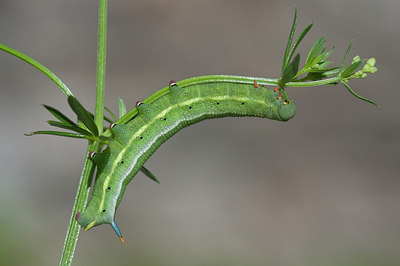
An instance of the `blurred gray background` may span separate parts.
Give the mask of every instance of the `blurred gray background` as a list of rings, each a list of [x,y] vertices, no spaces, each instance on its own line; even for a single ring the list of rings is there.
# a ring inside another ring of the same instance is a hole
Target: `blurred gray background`
[[[125,99],[129,107],[167,84],[172,79],[178,80],[205,74],[235,74],[277,78],[295,6],[300,14],[298,32],[311,22],[316,24],[300,48],[304,55],[315,41],[323,35],[327,37],[329,48],[335,45],[334,62],[340,64],[348,44],[353,39],[351,56],[376,57],[379,71],[364,80],[353,80],[350,85],[360,94],[373,99],[381,105],[380,109],[352,97],[342,86],[287,89],[289,96],[295,100],[298,112],[294,120],[284,123],[254,118],[227,118],[203,122],[183,130],[163,145],[146,164],[161,180],[160,186],[140,174],[129,185],[117,214],[117,221],[127,243],[122,245],[109,226],[104,225],[81,234],[73,265],[400,265],[400,164],[399,159],[400,131],[399,88],[395,80],[399,77],[399,58],[400,2],[396,0],[232,1],[114,0],[109,3],[108,53],[106,87],[106,105],[117,112],[117,97]],[[86,141],[48,136],[25,137],[22,133],[49,128],[45,121],[53,118],[40,104],[51,105],[71,115],[64,96],[50,80],[34,68],[6,53],[0,51],[0,169],[0,225],[2,229],[0,255],[1,265],[55,265],[59,260],[87,145]],[[28,54],[54,71],[90,110],[94,108],[97,28],[97,1],[0,0],[0,42]]]

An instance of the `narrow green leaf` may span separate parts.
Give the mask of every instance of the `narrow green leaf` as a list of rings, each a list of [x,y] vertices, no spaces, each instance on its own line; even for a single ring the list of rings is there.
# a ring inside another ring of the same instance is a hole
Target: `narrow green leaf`
[[[125,102],[120,98],[118,98],[119,115],[119,119],[120,118],[126,114],[127,110]]]
[[[330,71],[339,69],[339,67],[333,67],[331,68],[324,68],[316,69],[312,69],[307,72],[311,73],[325,73],[330,72]]]
[[[305,66],[306,65],[308,66],[312,66],[312,63],[317,56],[323,48],[325,46],[326,42],[326,41],[325,37],[321,37],[320,39],[315,42],[313,46],[310,50],[307,57]]]
[[[115,119],[109,117],[105,115],[103,117],[104,121],[105,121],[111,124],[112,123],[113,123],[117,120],[113,120]]]
[[[93,134],[93,135],[98,136],[98,129],[91,114],[85,109],[75,97],[71,96],[68,97],[68,102],[73,111],[75,112],[78,117]]]
[[[300,58],[300,54],[298,53],[293,60],[287,67],[284,71],[283,75],[280,81],[281,88],[282,86],[283,88],[285,83],[291,82],[296,75],[298,71],[299,67]]]
[[[310,64],[312,66],[316,65],[317,63],[319,68],[323,67],[321,65],[321,63],[327,62],[325,60],[330,56],[334,49],[332,47],[332,49],[326,52],[322,51],[319,55],[314,58]]]
[[[113,112],[108,108],[104,106],[104,109],[111,115],[112,119],[108,118],[105,114],[104,116],[104,120],[110,123],[114,123],[117,119]]]
[[[66,96],[73,96],[72,92],[69,89],[63,82],[60,78],[57,77],[54,73],[34,59],[28,56],[23,53],[16,50],[3,44],[0,44],[0,50],[2,50],[8,53],[17,57],[22,60],[31,65],[43,73],[55,83],[62,91]]]
[[[309,72],[309,73],[305,78],[297,80],[295,81],[307,81],[305,80],[319,81],[323,79],[335,76],[336,77],[339,73],[339,67],[333,67],[335,68],[323,69],[317,69],[310,71]]]
[[[74,138],[87,138],[87,136],[80,134],[72,133],[68,132],[54,131],[34,131],[36,132],[26,133],[23,135],[28,136],[29,136],[41,134],[51,135],[67,137]]]
[[[296,29],[297,23],[297,8],[295,8],[295,13],[293,22],[289,36],[287,43],[283,60],[281,75],[282,77],[283,75],[283,73],[287,67],[288,63],[289,63],[289,59],[288,57],[291,46],[292,46],[293,38]]]
[[[306,35],[310,30],[312,28],[313,24],[312,23],[308,25],[299,36],[294,45],[293,46],[293,47],[288,57],[288,62],[290,61],[295,51],[300,43]]]
[[[328,60],[320,62],[318,66],[319,66],[320,69],[327,69],[326,67],[331,64],[332,64],[332,61],[329,61]],[[339,67],[334,67],[337,68],[341,68]]]
[[[341,77],[344,78],[345,78],[353,74],[361,65],[365,60],[361,60],[357,61],[353,63],[342,72]]]
[[[61,121],[59,122],[63,122],[70,125],[75,125],[76,127],[76,123],[75,123],[62,113],[58,110],[50,106],[43,104],[44,107],[55,117]]]
[[[160,183],[158,179],[156,178],[154,174],[151,173],[148,169],[143,166],[142,166],[140,170],[141,170],[141,172],[145,174],[148,177],[157,183]]]
[[[355,93],[347,83],[343,81],[341,81],[341,82],[345,87],[348,91],[356,97],[362,100],[370,103],[378,107],[381,107],[378,104],[373,101],[369,99],[359,95]]]
[[[77,132],[78,133],[88,136],[92,136],[94,135],[90,132],[84,129],[77,126],[73,126],[56,121],[50,121],[52,120],[48,121],[47,122],[52,126],[53,126],[61,128],[66,129]]]
[[[342,72],[344,69],[347,59],[348,56],[352,46],[352,42],[350,42],[350,43],[345,54],[343,62],[341,68],[340,72]]]
[[[335,68],[330,68],[325,72],[322,74],[326,77],[338,76],[336,75],[338,75],[340,71],[340,67],[333,67]]]

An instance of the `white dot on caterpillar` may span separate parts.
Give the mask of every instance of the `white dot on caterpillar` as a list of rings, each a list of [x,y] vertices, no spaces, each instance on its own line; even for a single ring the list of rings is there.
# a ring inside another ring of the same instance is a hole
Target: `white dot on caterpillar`
[[[169,87],[176,86],[177,86],[176,81],[172,80],[169,82]]]
[[[96,154],[96,152],[93,151],[89,152],[89,156],[88,154],[89,158],[93,159]]]

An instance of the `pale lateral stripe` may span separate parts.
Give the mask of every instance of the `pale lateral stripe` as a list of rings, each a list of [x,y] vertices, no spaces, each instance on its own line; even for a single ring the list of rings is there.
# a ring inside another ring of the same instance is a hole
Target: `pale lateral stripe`
[[[248,100],[248,97],[219,96],[214,97],[199,97],[188,100],[171,106],[160,113],[152,120],[141,128],[132,136],[130,140],[121,151],[118,156],[115,162],[121,161],[124,156],[127,149],[137,137],[138,137],[149,127],[156,121],[157,121],[163,117],[169,112],[177,107],[187,105],[204,100],[213,100],[218,101],[225,100],[229,99],[243,102]],[[125,180],[136,164],[137,159],[144,153],[142,152],[136,156],[133,163],[131,163],[131,168],[127,172],[128,174],[123,178],[119,184],[117,192],[118,192],[113,200],[113,206],[115,206],[121,190],[124,179]],[[110,181],[112,175],[116,168],[117,164],[114,164],[110,171],[110,175],[108,175],[104,182],[103,191],[107,188]],[[100,207],[100,210],[103,209],[105,199],[105,195],[103,192],[102,196],[99,207]],[[266,100],[253,100],[260,104],[266,104]],[[142,150],[146,150],[152,145],[149,145]],[[154,144],[153,143],[148,144]]]

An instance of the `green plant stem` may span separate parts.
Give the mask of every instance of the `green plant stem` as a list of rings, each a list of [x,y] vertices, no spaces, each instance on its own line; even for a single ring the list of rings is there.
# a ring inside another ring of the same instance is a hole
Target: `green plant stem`
[[[99,11],[98,34],[98,39],[97,62],[97,68],[96,91],[96,99],[95,118],[95,122],[98,128],[99,134],[100,136],[103,131],[103,126],[104,104],[105,83],[106,61],[106,49],[107,27],[107,0],[100,0],[99,5]]]
[[[61,79],[57,77],[54,73],[34,59],[28,56],[23,53],[18,51],[3,44],[0,44],[0,49],[6,52],[15,56],[33,66],[39,70],[51,79],[62,91],[67,97],[69,96],[73,96],[72,92],[69,89],[62,81]]]
[[[65,240],[60,265],[71,265],[79,235],[80,226],[75,219],[75,214],[78,212],[82,212],[87,202],[90,192],[90,185],[91,181],[94,171],[94,164],[88,157],[89,151],[86,155],[86,159],[83,168],[81,178],[79,183],[75,201],[73,208],[72,213]],[[96,149],[97,144],[89,144],[88,151]]]
[[[338,77],[333,77],[335,78],[330,78],[316,81],[302,82],[290,82],[285,84],[286,87],[308,87],[319,86],[335,84],[335,83],[340,82],[341,79]]]
[[[75,201],[72,212],[67,232],[61,259],[60,261],[60,265],[71,265],[79,235],[80,227],[75,218],[76,213],[84,211],[90,192],[90,186],[94,171],[94,164],[88,157],[90,151],[97,151],[100,145],[99,143],[90,141],[88,147],[85,161],[82,172],[81,178],[79,183]],[[99,0],[98,32],[98,43],[97,66],[96,95],[95,123],[101,135],[103,128],[104,100],[105,67],[106,61],[106,43],[107,21],[107,0]]]

